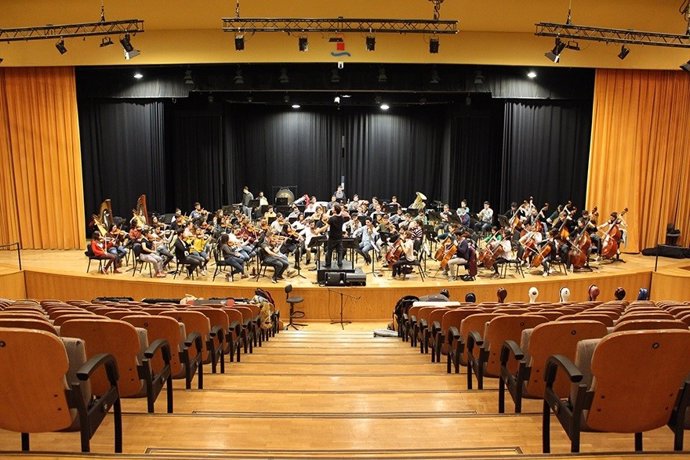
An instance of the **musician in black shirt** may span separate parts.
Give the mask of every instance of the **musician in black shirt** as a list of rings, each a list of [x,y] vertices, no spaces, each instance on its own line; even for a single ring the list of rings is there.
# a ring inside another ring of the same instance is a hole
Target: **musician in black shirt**
[[[337,250],[337,263],[339,268],[342,268],[342,264],[344,251],[343,246],[343,224],[349,219],[342,216],[341,213],[342,209],[340,204],[333,204],[333,215],[328,220],[328,238],[325,263],[324,268],[330,268],[331,264],[333,250]]]

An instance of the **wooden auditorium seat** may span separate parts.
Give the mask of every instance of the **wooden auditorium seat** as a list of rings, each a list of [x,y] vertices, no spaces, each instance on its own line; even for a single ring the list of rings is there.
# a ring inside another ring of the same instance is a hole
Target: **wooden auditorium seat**
[[[251,309],[243,305],[241,306],[236,304],[233,308],[240,312],[242,315],[242,324],[244,339],[244,353],[253,353],[254,345],[256,341],[256,324],[254,320],[254,315]]]
[[[579,320],[586,321],[594,321],[599,322],[609,327],[613,327],[615,321],[609,315],[592,313],[583,313],[579,314],[575,314],[565,315],[557,319],[556,322],[561,321],[575,321]]]
[[[21,433],[21,446],[23,451],[30,451],[30,434],[61,431],[81,431],[81,452],[90,452],[90,440],[112,406],[114,417],[114,449],[116,453],[122,453],[122,431],[121,408],[118,390],[118,369],[114,358],[107,354],[96,354],[70,375],[70,364],[66,345],[76,339],[61,339],[54,334],[42,331],[14,328],[0,328],[0,373],[3,377],[2,388],[0,392],[0,428]],[[90,383],[94,374],[103,372],[106,378],[100,392],[92,392]],[[82,358],[86,357],[81,346]]]
[[[246,336],[246,332],[243,326],[243,317],[240,311],[233,307],[223,307],[222,310],[227,314],[229,322],[229,332],[226,338],[231,363],[233,361],[236,353],[237,362],[240,362],[240,352],[244,344],[248,340]]]
[[[160,313],[160,316],[170,317],[185,325],[186,334],[197,333],[201,336],[203,346],[202,357],[203,364],[211,364],[212,368],[212,373],[216,373],[218,359],[223,359],[223,353],[222,349],[216,350],[214,343],[216,333],[219,329],[216,327],[212,328],[209,319],[202,313],[189,310],[175,310]]]
[[[54,326],[49,322],[44,320],[31,318],[20,318],[4,317],[0,316],[0,327],[5,327],[40,330],[51,333],[57,336],[58,332]]]
[[[459,347],[460,353],[456,356],[454,348],[449,348],[449,352],[454,355],[449,357],[455,364],[456,373],[459,373],[459,365],[468,366],[469,357],[468,356],[467,343],[468,337],[472,331],[484,331],[486,324],[493,319],[504,315],[493,313],[481,313],[468,316],[462,320],[459,331],[449,330],[449,340],[451,340],[450,334],[453,334],[452,340],[456,342],[461,340],[461,346]]]
[[[226,312],[219,308],[193,306],[190,310],[201,313],[208,318],[212,329],[215,329],[215,335],[213,336],[214,348],[220,352],[220,372],[225,374],[225,364],[224,355],[231,353],[230,347],[226,338],[229,334],[230,324],[228,316]]]
[[[460,356],[464,351],[464,342],[460,334],[461,322],[470,315],[483,313],[483,311],[475,307],[462,307],[447,311],[443,316],[440,327],[440,331],[436,336],[435,350],[437,362],[440,362],[440,358],[442,354],[447,356],[447,373],[451,373],[451,363],[455,369],[455,373],[459,373]]]
[[[546,389],[543,410],[543,453],[550,453],[550,412],[553,411],[571,442],[571,453],[579,452],[581,431],[634,433],[635,451],[643,451],[642,433],[670,424],[674,432],[674,450],[682,450],[683,426],[688,398],[686,378],[690,372],[690,331],[670,330],[656,331],[629,331],[612,333],[601,339],[584,340],[579,342],[574,362],[561,355],[551,356],[547,361],[545,373]],[[554,390],[554,381],[565,378],[572,384],[569,397],[565,399]]]
[[[549,322],[540,324],[533,328],[523,330],[521,335],[520,346],[514,340],[506,340],[502,346],[501,357],[501,373],[499,381],[498,413],[505,413],[505,392],[506,386],[513,400],[516,414],[521,412],[523,398],[540,399],[544,397],[545,384],[544,379],[544,369],[546,361],[551,355],[562,355],[574,361],[577,345],[580,340],[604,337],[607,333],[607,328],[603,323],[595,321],[579,320]],[[567,396],[571,385],[564,378],[555,383],[554,392],[562,397]]]
[[[540,316],[516,315],[502,315],[489,321],[481,335],[478,330],[471,330],[467,338],[468,359],[468,389],[472,389],[472,371],[476,376],[478,389],[483,389],[483,377],[499,378],[501,374],[501,351],[505,340],[519,341],[523,330],[533,328],[542,323],[548,322],[547,318]],[[511,367],[517,368],[517,364]],[[478,348],[477,352],[473,351]]]
[[[61,325],[60,334],[64,337],[78,337],[86,342],[87,356],[91,357],[100,353],[111,354],[117,362],[120,379],[118,384],[119,392],[122,397],[146,397],[148,413],[154,413],[154,404],[163,387],[166,386],[168,414],[173,412],[173,392],[170,366],[171,352],[169,343],[163,339],[156,340],[149,345],[145,329],[137,329],[127,322],[115,320],[73,319]],[[96,374],[91,382],[95,394],[102,394],[108,386],[102,374]],[[163,367],[157,369],[151,359],[158,354],[162,355]]]
[[[612,328],[612,332],[639,330],[665,330],[669,329],[686,330],[688,329],[688,325],[682,321],[674,319],[632,319],[624,321],[620,321]]]
[[[203,346],[201,336],[197,333],[186,334],[185,325],[172,318],[163,316],[144,315],[135,313],[121,319],[137,328],[146,329],[149,341],[155,341],[161,339],[165,340],[169,343],[171,351],[170,366],[172,378],[177,379],[185,378],[185,388],[189,390],[195,374],[198,374],[197,383],[197,389],[203,389],[203,367],[202,358]],[[154,360],[154,369],[161,365],[160,357],[156,356]]]

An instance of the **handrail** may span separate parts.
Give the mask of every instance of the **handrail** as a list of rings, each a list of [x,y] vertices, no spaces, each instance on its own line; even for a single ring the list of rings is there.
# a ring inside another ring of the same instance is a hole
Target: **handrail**
[[[15,242],[13,243],[6,244],[4,245],[0,245],[0,249],[3,249],[16,248],[18,260],[19,270],[22,270],[21,255],[21,247],[19,242]]]

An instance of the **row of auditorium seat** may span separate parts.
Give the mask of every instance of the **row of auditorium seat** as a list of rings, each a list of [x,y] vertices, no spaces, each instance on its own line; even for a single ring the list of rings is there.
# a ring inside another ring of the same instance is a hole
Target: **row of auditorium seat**
[[[431,353],[431,362],[441,362],[441,354],[447,357],[447,373],[459,373],[461,366],[466,368],[468,390],[476,379],[478,389],[483,389],[485,378],[498,378],[498,413],[504,413],[506,389],[513,400],[516,413],[521,413],[524,398],[543,400],[543,452],[550,452],[550,412],[553,411],[571,440],[571,452],[580,452],[580,431],[609,431],[635,434],[635,451],[642,451],[642,433],[666,425],[674,431],[674,450],[683,449],[683,429],[690,426],[690,417],[685,418],[690,399],[690,303],[682,301],[625,301],[540,304],[509,303],[416,302],[411,297],[403,303],[396,319],[400,338],[419,348],[421,353]]]
[[[230,362],[241,359],[241,351],[252,353],[255,346],[260,346],[278,331],[278,314],[271,315],[270,326],[262,321],[260,308],[255,304],[207,305],[150,304],[138,302],[103,302],[44,300],[39,302],[32,300],[10,301],[0,299],[0,373],[8,377],[3,381],[4,391],[0,393],[0,428],[22,433],[22,450],[29,451],[29,433],[64,430],[81,431],[82,452],[90,452],[89,439],[112,406],[115,419],[115,452],[122,452],[122,435],[120,397],[147,397],[147,411],[153,414],[155,401],[165,387],[167,398],[167,413],[173,413],[173,394],[172,379],[185,379],[185,389],[191,389],[192,381],[196,376],[198,389],[203,389],[204,365],[211,365],[212,373],[225,372],[225,355],[229,356]]]

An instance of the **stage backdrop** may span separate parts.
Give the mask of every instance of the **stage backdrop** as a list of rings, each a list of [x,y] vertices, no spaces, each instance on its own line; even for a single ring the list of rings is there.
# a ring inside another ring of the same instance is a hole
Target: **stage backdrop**
[[[169,212],[178,206],[188,213],[196,200],[209,210],[240,201],[242,187],[247,184],[255,195],[261,190],[271,199],[279,186],[298,186],[297,195],[307,193],[327,202],[343,177],[348,195],[356,193],[365,198],[398,196],[403,205],[411,204],[418,190],[430,198],[458,206],[462,198],[468,198],[471,209],[478,210],[485,199],[491,201],[495,210],[503,212],[511,202],[534,196],[535,204],[572,202],[584,205],[591,119],[591,97],[538,99],[530,92],[522,99],[517,85],[509,85],[511,98],[492,98],[490,93],[477,94],[465,101],[465,96],[435,105],[393,106],[389,112],[382,112],[376,107],[312,107],[305,103],[299,111],[284,105],[227,103],[222,97],[146,98],[96,97],[92,79],[98,77],[92,71],[78,81],[89,88],[79,96],[79,108],[84,170],[84,189],[87,216],[96,211],[102,199],[111,198],[115,214],[129,218],[137,196],[146,192],[150,211]]]

